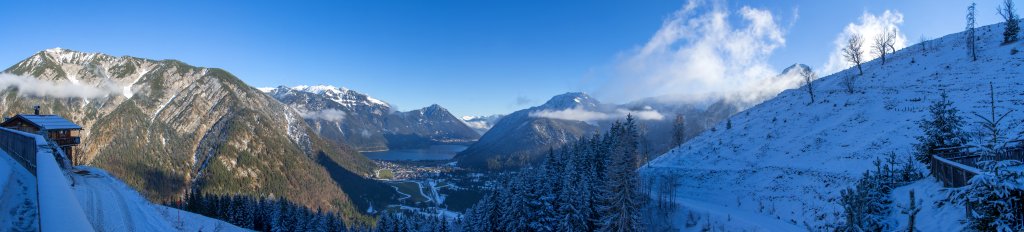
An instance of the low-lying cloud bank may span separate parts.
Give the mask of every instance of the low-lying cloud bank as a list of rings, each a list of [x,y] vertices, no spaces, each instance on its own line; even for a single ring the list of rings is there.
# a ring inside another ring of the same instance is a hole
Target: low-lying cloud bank
[[[108,82],[96,86],[80,85],[67,82],[55,82],[43,80],[36,78],[5,73],[0,73],[0,89],[14,88],[18,90],[18,96],[46,97],[63,98],[81,98],[85,99],[106,97],[112,95],[116,95],[121,93],[123,88],[113,83]]]
[[[657,111],[652,109],[635,110],[631,110],[619,108],[607,112],[593,111],[585,109],[581,107],[576,107],[574,108],[559,110],[545,110],[530,112],[528,116],[533,117],[556,119],[581,121],[593,124],[599,121],[622,119],[629,115],[631,115],[640,120],[662,120],[666,117]]]

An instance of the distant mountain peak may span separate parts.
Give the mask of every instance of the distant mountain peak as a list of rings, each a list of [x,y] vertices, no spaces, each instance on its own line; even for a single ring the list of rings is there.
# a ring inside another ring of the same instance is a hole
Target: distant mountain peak
[[[378,99],[372,97],[368,95],[357,92],[344,87],[336,87],[332,85],[300,85],[292,87],[280,86],[268,93],[277,94],[286,94],[292,91],[300,92],[318,95],[322,95],[340,104],[351,106],[352,104],[363,103],[367,105],[376,105],[390,108],[390,104]]]
[[[59,47],[55,47],[53,48],[52,48],[44,50],[45,53],[62,53],[66,51],[71,51],[71,50]]]
[[[317,94],[331,93],[338,94],[342,94],[348,91],[344,91],[337,87],[330,85],[299,85],[291,88],[293,90],[312,93]]]
[[[446,112],[446,109],[441,106],[437,104],[430,104],[432,105],[423,108],[423,109],[428,110],[445,110]]]
[[[782,74],[787,74],[794,73],[794,75],[796,71],[811,71],[812,69],[807,65],[799,63],[797,63],[788,67],[782,71]]]
[[[569,92],[564,94],[556,95],[541,106],[545,108],[564,109],[574,108],[578,107],[591,108],[597,107],[600,103],[585,93],[581,92]]]

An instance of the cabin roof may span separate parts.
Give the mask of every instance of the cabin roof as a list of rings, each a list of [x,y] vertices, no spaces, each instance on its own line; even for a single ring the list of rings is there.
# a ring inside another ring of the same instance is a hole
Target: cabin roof
[[[18,114],[4,122],[4,124],[17,119],[20,118],[32,124],[37,127],[41,130],[81,130],[82,127],[60,116],[56,115],[34,115]]]

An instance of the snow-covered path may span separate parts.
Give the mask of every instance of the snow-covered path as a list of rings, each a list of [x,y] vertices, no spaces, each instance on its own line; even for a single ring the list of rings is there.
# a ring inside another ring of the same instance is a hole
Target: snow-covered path
[[[0,151],[0,188],[0,220],[0,231],[34,231],[38,230],[35,191],[35,187],[34,177],[7,155]]]
[[[102,170],[90,167],[80,167],[84,172],[73,175],[76,184],[73,188],[90,222],[97,231],[187,231],[212,230],[217,227],[227,231],[243,231],[245,230],[221,221],[204,217],[164,206],[151,204],[138,193]]]

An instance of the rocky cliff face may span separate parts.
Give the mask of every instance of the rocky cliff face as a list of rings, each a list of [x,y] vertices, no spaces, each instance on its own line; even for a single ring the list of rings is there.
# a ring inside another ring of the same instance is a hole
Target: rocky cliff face
[[[86,53],[62,49],[50,49],[38,53],[4,71],[8,74],[0,78],[0,113],[6,116],[28,112],[32,105],[41,105],[44,113],[59,114],[84,126],[82,144],[79,148],[84,163],[105,169],[134,187],[153,201],[173,200],[190,191],[214,194],[243,194],[285,197],[308,206],[345,211],[350,218],[358,215],[352,202],[342,189],[347,185],[374,184],[364,178],[349,181],[366,183],[345,183],[331,175],[341,171],[365,177],[374,167],[369,160],[342,144],[322,139],[304,122],[302,114],[247,85],[225,70],[191,66],[176,60],[152,60],[126,56],[116,57],[98,53]]]
[[[347,143],[359,150],[368,151],[421,147],[432,144],[443,143],[464,143],[474,141],[480,137],[477,133],[441,106],[435,104],[424,108],[407,112],[396,112],[388,103],[349,89],[321,85],[315,86],[278,87],[266,90],[267,94],[295,109],[320,136],[330,140]]]

